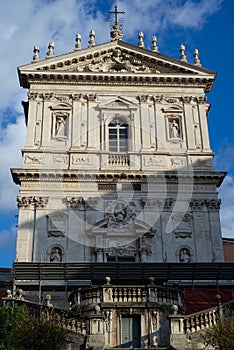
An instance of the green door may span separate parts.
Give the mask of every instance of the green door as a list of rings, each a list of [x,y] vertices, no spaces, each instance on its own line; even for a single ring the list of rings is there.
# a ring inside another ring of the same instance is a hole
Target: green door
[[[127,316],[123,316],[122,319],[122,347],[125,348],[140,348],[141,346],[141,333],[140,320],[140,316],[133,316],[129,317]]]

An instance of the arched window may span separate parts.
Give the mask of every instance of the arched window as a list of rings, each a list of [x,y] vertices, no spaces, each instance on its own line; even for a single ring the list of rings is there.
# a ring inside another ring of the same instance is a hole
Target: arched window
[[[128,125],[124,120],[117,118],[115,118],[110,122],[108,126],[109,138],[109,151],[118,153],[119,152],[123,152],[123,153],[128,151]]]

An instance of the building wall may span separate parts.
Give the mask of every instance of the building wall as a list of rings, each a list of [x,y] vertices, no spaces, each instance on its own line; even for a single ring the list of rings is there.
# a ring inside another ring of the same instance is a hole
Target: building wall
[[[207,105],[201,90],[183,89],[179,91],[171,89],[153,88],[141,88],[141,96],[134,87],[127,90],[114,87],[108,93],[104,87],[96,87],[91,95],[87,87],[53,85],[53,87],[32,85],[29,94],[29,109],[26,146],[23,151],[23,170],[45,175],[23,179],[18,200],[19,209],[19,230],[17,244],[17,261],[26,261],[106,261],[117,256],[143,262],[176,262],[223,261],[219,216],[219,201],[217,197],[216,185],[210,180],[203,181],[202,177],[194,177],[198,171],[206,176],[213,171],[213,154],[210,149],[207,128]],[[128,124],[129,140],[127,154],[109,152],[109,143],[108,124],[115,118],[119,118]],[[177,175],[173,178],[167,177],[167,171]],[[69,175],[66,179],[63,175],[64,171]],[[176,131],[172,128],[176,123]]]
[[[234,262],[234,239],[228,238],[223,238],[224,257],[224,261],[227,262]]]

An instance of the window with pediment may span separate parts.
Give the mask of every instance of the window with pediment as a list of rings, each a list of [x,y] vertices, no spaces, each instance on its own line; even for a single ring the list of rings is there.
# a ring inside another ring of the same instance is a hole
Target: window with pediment
[[[129,127],[128,125],[123,119],[119,118],[114,118],[108,125],[108,135],[109,147],[109,151],[115,153],[126,153],[128,150]]]

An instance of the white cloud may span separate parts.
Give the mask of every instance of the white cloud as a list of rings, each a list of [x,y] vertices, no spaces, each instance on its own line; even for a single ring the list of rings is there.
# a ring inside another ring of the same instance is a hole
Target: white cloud
[[[190,0],[189,0],[184,3],[184,5],[180,7],[173,7],[169,13],[171,16],[173,23],[181,27],[194,28],[194,29],[202,27],[207,20],[209,16],[215,13],[220,10],[220,6],[224,0],[203,0],[199,2]]]
[[[12,124],[8,124],[6,128],[0,129],[0,163],[5,166],[1,166],[0,187],[0,209],[4,211],[6,210],[10,210],[16,206],[16,197],[18,193],[18,188],[13,182],[10,172],[10,168],[19,166],[19,168],[22,164],[21,148],[22,148],[25,141],[25,126],[24,119],[22,116],[17,119],[16,123]]]
[[[230,176],[226,176],[226,177],[220,189],[220,195],[222,199],[221,209],[220,214],[221,219],[222,233],[223,237],[229,237],[234,238],[234,177]]]
[[[3,109],[10,105],[18,111],[20,110],[20,103],[21,99],[25,98],[25,92],[19,89],[17,75],[16,67],[30,62],[33,55],[32,51],[35,44],[40,46],[40,57],[45,58],[48,44],[50,40],[55,40],[55,55],[67,52],[72,51],[75,45],[75,35],[79,32],[82,36],[82,41],[83,47],[87,47],[89,38],[89,30],[94,29],[96,33],[96,39],[97,43],[109,41],[109,23],[100,11],[95,11],[96,0],[64,0],[48,1],[40,0],[36,1],[28,0],[9,0],[1,3],[0,21],[1,25],[0,38],[1,45],[0,52],[0,73],[1,79],[5,83],[0,88],[1,99],[0,100],[0,109]],[[134,38],[134,42],[137,43],[138,39],[137,37],[139,30],[149,31],[150,37],[159,31],[162,32],[163,28],[168,28],[170,24],[175,24],[182,27],[195,28],[200,27],[207,19],[210,15],[218,10],[222,0],[203,0],[199,2],[187,1],[183,4],[180,0],[176,1],[172,0],[135,0],[132,7],[132,1],[122,1],[119,1],[119,9],[127,11],[124,17],[125,26],[124,28],[125,38]]]
[[[126,10],[125,21],[125,26],[127,34],[131,36],[135,35],[140,30],[148,32],[152,35],[156,34],[160,29],[160,35],[162,35],[163,31],[175,25],[184,28],[188,28],[199,29],[206,23],[210,15],[217,12],[219,10],[223,0],[208,0],[194,1],[188,0],[184,2],[172,0],[135,0],[133,7],[131,1],[123,1],[119,1],[119,8]]]

